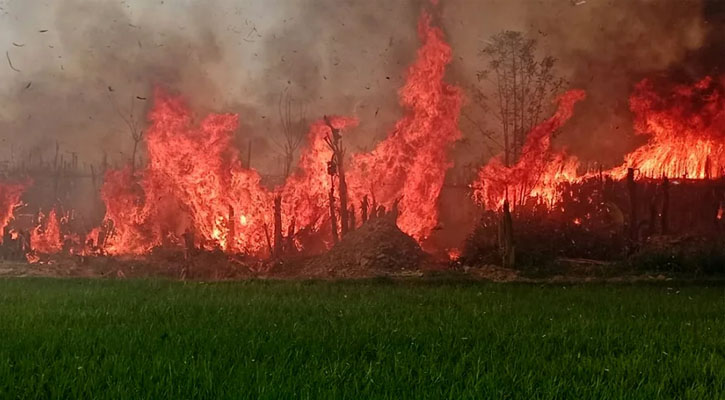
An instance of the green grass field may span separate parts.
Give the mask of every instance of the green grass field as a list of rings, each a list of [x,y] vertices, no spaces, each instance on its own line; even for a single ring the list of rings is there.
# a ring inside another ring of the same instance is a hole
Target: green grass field
[[[506,284],[367,281],[347,282],[299,282],[255,281],[226,283],[34,279],[0,279],[0,398],[104,399],[269,398],[412,398],[524,398],[608,399],[619,398],[725,398],[725,291],[722,287],[649,285],[609,285],[549,286]]]

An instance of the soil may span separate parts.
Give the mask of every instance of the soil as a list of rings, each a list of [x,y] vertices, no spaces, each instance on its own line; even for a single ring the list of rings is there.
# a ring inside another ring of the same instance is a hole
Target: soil
[[[391,217],[379,217],[368,221],[357,229],[347,234],[341,241],[325,254],[311,259],[305,264],[300,272],[303,276],[356,277],[402,274],[427,268],[425,264],[431,264],[430,257],[423,251],[415,240],[400,230]]]

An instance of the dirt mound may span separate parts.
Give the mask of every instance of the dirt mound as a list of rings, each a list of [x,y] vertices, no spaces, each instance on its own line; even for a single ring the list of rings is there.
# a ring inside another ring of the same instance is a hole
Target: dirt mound
[[[400,230],[391,217],[382,217],[369,220],[357,229],[349,233],[335,246],[328,253],[309,261],[305,269],[305,274],[312,275],[328,275],[349,277],[374,275],[381,273],[393,273],[417,269],[425,259],[426,255],[415,240]]]

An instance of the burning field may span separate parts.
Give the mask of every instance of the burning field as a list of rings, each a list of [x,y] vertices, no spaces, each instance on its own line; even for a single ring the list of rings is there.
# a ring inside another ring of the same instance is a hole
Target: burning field
[[[0,72],[0,398],[362,398],[648,398],[724,398],[725,144],[725,3],[717,0],[480,0],[242,0],[0,1],[0,23],[7,67]]]
[[[538,60],[515,52],[510,72],[495,43],[528,43],[509,30],[494,38],[482,53],[492,57],[501,108],[482,115],[503,121],[503,151],[468,168],[472,172],[453,182],[464,166],[458,155],[471,139],[462,133],[463,119],[473,121],[466,108],[480,100],[451,70],[456,55],[441,26],[445,8],[435,2],[418,7],[417,47],[403,75],[397,98],[401,112],[367,148],[352,145],[369,125],[360,115],[330,115],[316,109],[311,124],[292,122],[292,101],[283,95],[278,104],[284,135],[283,175],[272,177],[251,165],[255,133],[246,128],[247,114],[205,112],[189,94],[157,81],[150,96],[131,98],[149,103],[144,121],[123,110],[115,100],[115,87],[107,86],[109,101],[133,135],[131,159],[86,166],[91,174],[84,173],[74,152],[69,160],[56,143],[51,163],[39,152],[28,151],[25,158],[8,165],[0,189],[2,253],[11,274],[146,276],[157,273],[180,278],[240,278],[252,276],[315,277],[354,277],[495,266],[511,270],[546,265],[608,265],[613,272],[635,261],[656,272],[722,273],[722,219],[725,196],[725,80],[716,74],[676,80],[672,74],[650,74],[632,86],[627,101],[637,144],[614,164],[580,160],[556,140],[588,96],[587,88],[573,89],[553,78],[554,58]],[[79,208],[80,187],[89,180],[92,187]],[[517,57],[530,64],[516,68]]]

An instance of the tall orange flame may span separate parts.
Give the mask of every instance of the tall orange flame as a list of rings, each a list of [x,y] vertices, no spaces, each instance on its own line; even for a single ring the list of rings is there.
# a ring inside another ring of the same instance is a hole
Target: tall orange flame
[[[33,250],[39,253],[46,254],[51,254],[60,251],[62,247],[60,225],[57,215],[56,210],[52,209],[47,216],[47,217],[41,213],[39,224],[31,232],[31,242]]]
[[[352,196],[360,201],[364,194],[370,193],[378,203],[389,208],[399,198],[400,213],[397,221],[400,229],[420,241],[426,239],[438,223],[438,198],[447,170],[452,164],[447,155],[450,145],[462,136],[457,126],[462,102],[462,94],[460,89],[444,82],[446,66],[450,63],[452,55],[450,46],[445,42],[442,30],[431,24],[431,15],[424,12],[419,21],[418,30],[422,45],[418,52],[416,61],[409,69],[406,85],[399,92],[401,104],[407,112],[396,125],[393,132],[370,153],[357,155],[353,160],[354,169],[350,176]]]
[[[14,210],[20,203],[20,198],[31,182],[23,182],[21,183],[0,183],[0,232],[3,232],[5,228],[12,219]],[[0,243],[2,243],[2,235],[0,235]]]
[[[626,156],[622,166],[611,171],[614,176],[623,178],[628,167],[638,169],[642,175],[656,178],[661,177],[703,179],[725,175],[725,86],[722,78],[717,80],[708,76],[692,85],[675,85],[650,79],[646,79],[639,83],[630,99],[630,106],[635,116],[635,129],[637,134],[649,137],[647,143]]]
[[[181,99],[157,88],[147,136],[148,165],[136,172],[128,168],[107,173],[102,195],[107,208],[106,218],[113,222],[113,229],[106,242],[105,249],[112,254],[143,254],[164,243],[179,243],[183,230],[193,230],[198,244],[220,248],[232,252],[262,255],[269,246],[269,231],[272,227],[274,197],[279,195],[285,233],[293,224],[299,229],[320,230],[329,218],[329,197],[331,181],[326,169],[332,153],[324,139],[331,133],[330,125],[340,130],[356,126],[357,120],[343,117],[333,117],[312,124],[296,171],[279,187],[272,190],[262,187],[258,172],[242,167],[232,144],[232,133],[238,125],[238,116],[231,114],[211,114],[195,126],[190,112]],[[431,24],[431,16],[424,12],[418,25],[422,43],[416,62],[409,68],[407,84],[400,90],[401,102],[407,113],[396,125],[395,131],[370,154],[354,156],[348,172],[350,199],[356,205],[369,193],[380,204],[389,207],[400,199],[399,226],[418,240],[425,240],[437,223],[437,201],[446,171],[450,164],[446,153],[450,144],[461,136],[457,124],[462,97],[459,89],[443,82],[445,68],[451,59],[451,49],[443,39],[442,31]]]

